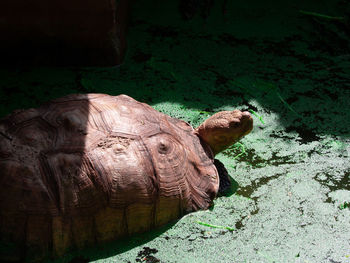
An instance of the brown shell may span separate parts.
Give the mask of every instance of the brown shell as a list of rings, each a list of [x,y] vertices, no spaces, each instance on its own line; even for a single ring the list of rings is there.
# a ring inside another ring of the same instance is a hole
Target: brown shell
[[[76,94],[57,99],[39,108],[15,112],[0,121],[0,246],[9,248],[0,250],[0,259],[5,260],[26,258],[35,261],[47,256],[60,257],[70,248],[80,248],[117,239],[135,233],[145,231],[164,224],[185,214],[196,210],[208,208],[217,193],[219,185],[218,175],[210,152],[194,133],[190,125],[180,120],[169,117],[125,95],[115,96],[100,94]]]

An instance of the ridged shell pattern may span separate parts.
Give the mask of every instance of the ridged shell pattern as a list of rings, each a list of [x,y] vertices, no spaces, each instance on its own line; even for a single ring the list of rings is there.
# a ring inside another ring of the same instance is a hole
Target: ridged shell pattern
[[[0,226],[1,245],[0,259],[5,260],[25,259],[31,261],[39,261],[46,257],[59,257],[71,249],[77,249],[113,240],[160,226],[189,212],[208,208],[217,193],[219,181],[210,151],[193,132],[192,126],[182,121],[172,118],[155,110],[146,104],[137,101],[125,95],[113,96],[102,94],[74,94],[50,102],[36,109],[18,110],[0,121]]]

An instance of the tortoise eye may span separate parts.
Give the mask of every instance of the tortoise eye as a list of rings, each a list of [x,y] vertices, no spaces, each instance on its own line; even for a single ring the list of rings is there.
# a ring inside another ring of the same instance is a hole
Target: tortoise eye
[[[230,127],[231,127],[235,128],[239,126],[241,122],[239,120],[235,120],[230,123]]]

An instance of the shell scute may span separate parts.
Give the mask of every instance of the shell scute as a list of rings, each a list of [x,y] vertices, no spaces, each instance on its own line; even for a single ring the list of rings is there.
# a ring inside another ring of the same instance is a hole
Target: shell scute
[[[6,132],[13,138],[12,143],[13,147],[19,147],[22,145],[30,146],[34,151],[38,151],[44,149],[48,149],[52,148],[57,138],[57,130],[47,122],[40,116],[35,116],[34,118],[30,118],[16,123],[16,125],[12,125],[7,128]]]
[[[112,207],[125,207],[132,203],[141,203],[145,204],[153,202],[158,187],[154,185],[157,181],[153,169],[150,156],[142,141],[138,136],[130,136],[123,134],[112,133],[99,143],[100,147],[92,148],[89,154],[95,170],[99,173],[98,177],[101,178],[101,184],[104,185],[109,197],[109,205]],[[99,148],[102,148],[102,152]]]

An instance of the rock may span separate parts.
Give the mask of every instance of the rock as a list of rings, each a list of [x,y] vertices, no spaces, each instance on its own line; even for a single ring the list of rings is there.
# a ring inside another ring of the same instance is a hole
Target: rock
[[[130,0],[53,0],[49,1],[43,0],[33,0],[29,1],[23,0],[3,0],[1,5],[0,14],[0,54],[4,63],[21,63],[59,65],[81,65],[102,66],[117,65],[122,62],[126,47],[126,34],[129,11]]]

